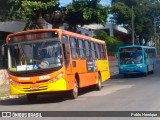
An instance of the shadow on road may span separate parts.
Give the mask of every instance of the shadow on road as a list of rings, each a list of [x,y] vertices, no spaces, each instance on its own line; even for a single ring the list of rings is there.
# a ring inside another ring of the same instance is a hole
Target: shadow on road
[[[69,98],[69,93],[67,92],[62,92],[60,93],[56,93],[58,94],[53,93],[52,95],[52,93],[48,94],[42,94],[38,95],[38,97],[37,101],[33,102],[30,102],[28,101],[26,96],[24,95],[25,96],[21,96],[17,98],[14,98],[10,99],[12,98],[8,99],[10,98],[4,100],[0,100],[0,105],[5,105],[3,106],[10,105],[8,106],[13,105],[11,106],[18,105],[24,105],[37,104],[41,104],[54,103],[58,103],[68,100],[73,100]],[[83,88],[79,90],[79,94],[78,98],[79,97],[84,94],[91,92],[93,92],[94,91],[93,86],[91,86],[89,87]]]
[[[154,73],[149,72],[147,76],[144,76],[146,75],[139,73],[141,74],[137,74],[129,75],[125,76],[120,74],[115,74],[110,77],[110,79],[126,79],[131,78],[129,79],[136,78],[144,78],[153,74]]]
[[[38,95],[38,98],[36,102],[30,102],[28,101],[26,96],[22,96],[17,98],[11,99],[2,100],[0,101],[0,105],[21,105],[36,104],[51,103],[57,103],[61,102],[65,100],[62,96],[63,95],[55,95],[49,94],[51,95],[46,94],[48,95]]]

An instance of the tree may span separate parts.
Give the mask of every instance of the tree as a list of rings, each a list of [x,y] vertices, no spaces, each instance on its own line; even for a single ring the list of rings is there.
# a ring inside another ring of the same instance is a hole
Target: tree
[[[0,21],[6,21],[4,20],[8,19],[8,15],[10,7],[11,7],[9,3],[9,0],[1,0],[0,3]]]
[[[108,55],[116,55],[114,54],[118,51],[119,47],[126,45],[128,45],[128,43],[125,43],[120,40],[117,38],[108,36],[106,32],[103,30],[95,30],[94,33],[95,36],[93,37],[99,39],[104,40],[107,46]]]
[[[112,6],[111,11],[113,14],[113,19],[115,23],[123,25],[127,28],[131,29],[131,19],[132,13],[131,11],[133,6],[134,21],[135,29],[135,31],[138,36],[142,36],[146,39],[148,40],[152,38],[150,37],[153,36],[154,32],[154,20],[155,18],[158,19],[160,18],[160,10],[159,12],[160,6],[160,2],[157,0],[112,0]]]
[[[89,1],[85,0],[87,1],[82,1],[72,2],[74,3],[69,5],[65,8],[67,8],[66,21],[70,25],[75,27],[75,26],[79,24],[80,25],[95,23],[99,23],[103,25],[107,24],[106,23],[109,8],[107,7],[101,6],[103,5],[98,4],[99,1],[95,0]]]
[[[46,21],[52,17],[54,19],[55,15],[54,17],[56,11],[59,10],[59,5],[58,0],[10,0],[10,2],[13,6],[10,10],[11,18],[14,19],[24,19],[24,20],[28,19],[28,21],[27,25],[25,29],[32,29],[33,26],[28,26],[31,24],[29,23],[33,23],[30,25],[34,25],[40,28],[42,28],[42,24],[41,26],[39,19],[41,18],[45,18],[46,20]]]
[[[57,27],[63,24],[63,23],[67,23],[71,26],[74,27],[79,24],[80,25],[94,23],[99,23],[104,25],[106,22],[107,17],[108,13],[108,7],[105,7],[97,3],[100,1],[94,0],[84,1],[77,0],[70,4],[65,7],[59,7],[59,1],[57,0],[14,0],[10,0],[11,3],[14,4],[14,7],[11,12],[12,16],[12,18],[27,19],[35,24],[37,24],[37,26],[41,28],[42,26],[41,27],[38,23],[39,18],[42,18],[55,27]],[[13,11],[14,8],[14,12]]]
[[[131,9],[129,8],[130,7],[121,2],[117,2],[117,3],[112,5],[112,7],[111,11],[113,14],[113,18],[112,18],[115,23],[118,24],[122,24],[127,27],[128,26],[130,26],[131,22]]]
[[[95,30],[94,33],[95,36],[93,37],[99,39],[104,40],[108,37],[107,33],[103,30]]]

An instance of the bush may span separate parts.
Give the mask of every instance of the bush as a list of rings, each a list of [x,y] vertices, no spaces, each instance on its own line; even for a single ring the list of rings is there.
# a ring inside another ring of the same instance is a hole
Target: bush
[[[106,32],[103,30],[95,30],[94,33],[95,34],[94,38],[100,39],[105,41],[107,47],[108,55],[110,56],[114,56],[118,50],[119,48],[119,47],[127,45],[128,44],[123,42],[117,38],[108,36]]]
[[[127,45],[127,44],[123,42],[116,38],[112,37],[107,37],[105,40],[108,52],[108,55],[113,56],[115,55],[119,48],[119,47]]]

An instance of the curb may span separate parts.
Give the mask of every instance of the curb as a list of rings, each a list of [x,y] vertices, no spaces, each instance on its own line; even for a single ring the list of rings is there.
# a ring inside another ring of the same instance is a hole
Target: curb
[[[111,75],[112,76],[116,74],[119,74],[119,71],[115,71],[110,73]]]
[[[8,95],[10,96],[6,96],[0,97],[0,100],[12,99],[19,98],[19,96],[15,95]]]

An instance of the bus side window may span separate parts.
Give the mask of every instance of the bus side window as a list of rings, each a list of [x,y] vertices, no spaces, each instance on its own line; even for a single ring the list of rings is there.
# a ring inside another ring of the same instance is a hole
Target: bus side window
[[[64,56],[65,64],[65,66],[68,66],[69,65],[70,53],[68,41],[68,37],[66,35],[62,35],[62,44]]]
[[[91,48],[92,58],[95,59],[96,59],[95,51],[94,44],[95,43],[91,42]]]
[[[100,59],[102,59],[101,48],[100,49],[100,44],[98,44],[99,53],[100,55]]]
[[[77,45],[76,38],[72,37],[70,37],[70,43],[72,54],[72,58],[75,59],[79,58],[78,50],[77,49]]]
[[[94,44],[96,45],[96,53],[99,60],[100,58],[100,53],[98,45],[98,43]]]
[[[104,59],[107,59],[107,53],[106,55],[107,52],[106,47],[107,46],[103,45],[102,44],[103,48]]]
[[[89,46],[89,42],[87,41],[83,42],[85,43],[85,46],[86,58],[91,58],[90,50]]]
[[[81,59],[85,58],[84,52],[83,43],[82,39],[78,39],[78,45],[80,56]]]

